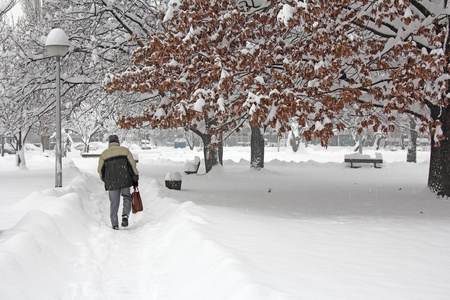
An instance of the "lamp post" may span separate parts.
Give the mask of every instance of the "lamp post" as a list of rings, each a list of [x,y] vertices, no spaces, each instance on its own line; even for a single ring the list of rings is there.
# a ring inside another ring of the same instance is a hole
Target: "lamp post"
[[[46,48],[49,54],[55,57],[57,62],[56,75],[56,128],[55,165],[55,187],[62,187],[62,178],[61,133],[61,112],[60,89],[60,58],[67,54],[69,47],[69,41],[67,36],[63,30],[58,28],[55,28],[50,31],[46,39]]]

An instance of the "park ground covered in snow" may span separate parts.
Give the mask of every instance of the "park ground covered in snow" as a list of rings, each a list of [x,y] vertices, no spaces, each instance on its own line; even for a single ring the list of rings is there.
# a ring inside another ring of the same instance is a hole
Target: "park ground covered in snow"
[[[140,189],[145,210],[130,217],[130,226],[116,231],[110,229],[108,197],[96,172],[97,158],[81,158],[79,152],[73,151],[63,161],[63,188],[54,188],[54,157],[52,152],[43,152],[30,146],[26,152],[27,169],[17,169],[13,154],[0,158],[0,299],[406,299],[450,299],[450,200],[437,197],[426,188],[430,152],[418,152],[418,164],[406,163],[406,151],[381,151],[385,163],[380,170],[368,165],[358,169],[349,168],[344,162],[344,156],[352,152],[351,148],[306,148],[294,153],[282,148],[266,148],[266,167],[258,172],[249,168],[249,147],[224,148],[224,165],[204,174],[203,161],[198,175],[183,175],[185,162],[203,154],[196,150],[164,148],[142,150],[131,144],[131,151],[139,155]],[[182,172],[182,190],[168,190],[164,184],[166,173]],[[374,155],[375,151],[367,150],[366,154]]]

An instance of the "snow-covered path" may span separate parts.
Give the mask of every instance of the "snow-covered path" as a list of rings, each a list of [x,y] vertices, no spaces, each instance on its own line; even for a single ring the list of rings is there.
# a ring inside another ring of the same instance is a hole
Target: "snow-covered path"
[[[86,174],[85,186],[91,186],[81,204],[85,214],[89,217],[83,248],[83,257],[77,264],[78,271],[84,274],[83,281],[75,282],[71,288],[70,294],[65,296],[68,299],[145,299],[154,298],[155,286],[152,282],[151,267],[155,260],[154,244],[157,228],[151,221],[152,210],[146,210],[138,215],[133,216],[133,225],[127,228],[123,228],[119,231],[112,231],[109,216],[109,204],[108,197],[96,175]],[[158,184],[153,180],[148,180],[150,184]],[[147,192],[150,197],[153,192]]]
[[[227,162],[225,169],[217,169],[206,175],[183,176],[182,191],[167,190],[163,185],[164,173],[183,169],[183,162],[142,156],[139,165],[141,174],[140,187],[144,202],[144,211],[131,216],[129,227],[114,232],[110,227],[108,198],[95,171],[95,162],[75,157],[66,163],[64,170],[65,187],[58,189],[39,189],[14,205],[9,199],[1,199],[0,214],[0,298],[9,299],[448,299],[450,274],[450,209],[448,200],[436,199],[424,186],[427,164],[388,163],[383,169],[363,168],[356,171],[338,163],[319,164],[315,162],[288,163],[276,161],[268,162],[265,171],[248,171],[248,162]],[[19,195],[30,186],[29,192],[40,186],[47,186],[52,168],[23,171],[11,169],[0,172],[1,182],[8,182],[8,196],[23,187]]]

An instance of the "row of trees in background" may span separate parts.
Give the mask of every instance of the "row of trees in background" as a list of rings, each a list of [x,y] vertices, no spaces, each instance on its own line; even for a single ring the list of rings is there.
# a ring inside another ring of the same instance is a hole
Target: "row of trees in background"
[[[26,0],[24,6],[25,18],[12,25],[2,16],[1,22],[0,103],[1,131],[22,141],[31,127],[49,123],[53,116],[54,65],[44,51],[45,37],[52,27],[60,27],[70,35],[71,50],[63,60],[63,99],[67,121],[65,127],[84,135],[87,145],[91,134],[100,128],[107,131],[116,122],[115,117],[120,114],[119,124],[125,128],[148,126],[155,128],[184,128],[202,139],[207,172],[221,161],[222,140],[248,125],[252,132],[251,166],[258,169],[264,166],[263,131],[269,127],[282,134],[300,126],[302,134],[306,139],[319,138],[325,147],[335,131],[351,128],[360,136],[368,132],[389,132],[400,126],[411,127],[413,135],[418,132],[430,132],[432,146],[428,186],[440,195],[450,195],[450,173],[448,95],[448,41],[449,11],[447,1],[410,0],[358,1],[237,0],[127,1],[123,0],[39,1]]]
[[[106,94],[102,85],[103,74],[123,70],[132,52],[142,42],[138,41],[153,33],[161,26],[156,16],[160,9],[164,9],[164,1],[101,1],[95,0],[77,1],[43,0],[45,1],[21,0],[23,17],[13,20],[6,14],[6,8],[2,10],[0,27],[0,135],[14,138],[19,155],[19,162],[24,164],[22,146],[31,129],[36,130],[38,134],[47,138],[53,134],[55,126],[55,62],[45,51],[45,40],[48,33],[52,28],[59,27],[68,33],[71,46],[69,52],[62,60],[62,88],[61,93],[63,114],[63,128],[81,136],[87,148],[92,136],[100,130],[107,132],[117,129],[116,121],[118,113],[129,113],[140,110],[146,103],[147,99],[139,95],[129,95],[122,97]]]

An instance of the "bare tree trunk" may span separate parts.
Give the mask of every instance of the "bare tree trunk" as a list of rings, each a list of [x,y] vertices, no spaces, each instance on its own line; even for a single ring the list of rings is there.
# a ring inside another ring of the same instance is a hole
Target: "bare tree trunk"
[[[50,150],[50,137],[48,135],[45,135],[41,136],[41,141],[42,151],[49,150]]]
[[[363,143],[364,139],[363,139],[362,135],[359,135],[359,153],[362,154],[363,150]]]
[[[218,160],[220,165],[223,165],[223,141],[221,141],[218,146]]]
[[[434,146],[435,142],[434,135],[431,139],[431,148],[430,165],[428,181],[428,185],[431,190],[441,196],[448,197],[450,196],[450,140],[450,123],[449,108],[447,107],[441,109],[437,107],[431,111],[433,119],[439,119],[442,124],[442,129],[445,139],[441,141],[439,147]]]
[[[251,129],[251,156],[250,167],[257,170],[264,168],[264,140],[263,129],[260,128],[256,126],[252,126]]]
[[[363,151],[363,143],[364,139],[361,134],[359,135],[358,136],[358,141],[353,150],[355,152],[359,152],[361,155]]]
[[[407,151],[407,162],[417,163],[417,143],[418,133],[416,129],[416,121],[414,117],[410,115],[410,134],[409,143]]]
[[[185,137],[187,144],[191,151],[192,150],[193,150],[195,146],[195,138],[193,137],[193,133],[191,133],[187,131],[185,133]]]

